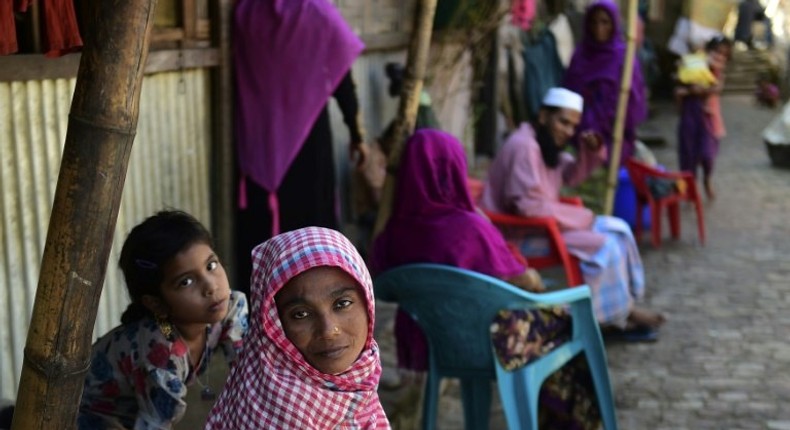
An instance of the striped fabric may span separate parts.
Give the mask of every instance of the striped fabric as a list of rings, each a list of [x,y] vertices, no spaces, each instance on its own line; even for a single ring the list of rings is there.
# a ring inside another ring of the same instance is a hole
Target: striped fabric
[[[584,260],[581,265],[584,281],[591,287],[594,312],[599,323],[612,325],[624,328],[635,301],[641,300],[645,292],[645,283],[643,267],[637,246],[629,226],[621,219],[609,216],[597,216],[592,230],[607,236],[604,245],[592,257]]]
[[[309,227],[278,235],[253,249],[253,272],[251,290],[250,329],[238,361],[208,419],[205,429],[386,429],[390,428],[376,392],[381,370],[378,346],[372,337],[374,322],[374,305],[372,281],[364,262],[355,248],[341,233],[325,228]],[[287,338],[280,321],[273,297],[290,279],[307,270],[318,266],[335,266],[347,272],[363,287],[369,316],[368,338],[362,353],[355,363],[344,373],[337,375],[324,374],[307,363],[297,348]]]

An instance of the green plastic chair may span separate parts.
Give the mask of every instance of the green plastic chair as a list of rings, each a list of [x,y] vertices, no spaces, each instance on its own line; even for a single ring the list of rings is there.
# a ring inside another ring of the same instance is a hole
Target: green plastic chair
[[[400,266],[383,273],[374,280],[376,298],[388,302],[394,302],[414,318],[423,330],[428,340],[430,354],[422,421],[423,430],[434,429],[436,422],[440,380],[446,377],[459,378],[461,382],[465,429],[484,430],[489,428],[491,393],[490,381],[496,379],[509,429],[537,429],[538,394],[543,381],[553,372],[580,353],[585,353],[592,375],[605,428],[611,430],[617,429],[613,399],[602,338],[592,310],[589,287],[585,286],[554,292],[537,294],[526,292],[498,279],[472,271],[444,265],[423,263]],[[515,371],[509,372],[502,369],[493,353],[490,337],[490,324],[501,309],[525,309],[567,304],[573,320],[573,334],[571,339],[548,354]]]

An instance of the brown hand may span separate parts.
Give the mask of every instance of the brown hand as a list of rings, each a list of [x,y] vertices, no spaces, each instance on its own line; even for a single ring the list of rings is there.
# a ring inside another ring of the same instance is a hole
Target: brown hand
[[[369,150],[368,146],[363,142],[351,142],[349,149],[349,155],[351,160],[355,160],[355,166],[360,167],[364,164]]]
[[[584,146],[589,149],[594,151],[599,149],[602,145],[602,139],[600,135],[596,132],[592,130],[587,130],[581,133],[580,138]]]

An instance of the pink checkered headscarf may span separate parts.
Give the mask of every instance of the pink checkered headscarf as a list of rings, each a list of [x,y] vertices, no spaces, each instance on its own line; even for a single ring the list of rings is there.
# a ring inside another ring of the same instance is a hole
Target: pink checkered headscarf
[[[243,349],[217,402],[210,413],[205,429],[332,429],[336,428],[383,429],[390,428],[376,392],[381,372],[378,346],[373,338],[374,316],[374,304],[372,280],[363,260],[352,244],[339,232],[321,227],[308,227],[275,236],[252,250],[253,272],[251,290],[250,329]],[[324,374],[307,363],[300,352],[285,335],[274,300],[276,293],[291,279],[303,272],[319,266],[331,266],[340,268],[354,278],[363,289],[369,317],[368,334],[365,346],[357,361],[344,373],[337,375]]]

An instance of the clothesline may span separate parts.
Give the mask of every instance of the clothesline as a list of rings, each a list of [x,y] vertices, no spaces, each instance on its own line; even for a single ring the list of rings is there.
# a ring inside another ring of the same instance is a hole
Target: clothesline
[[[44,54],[49,57],[58,57],[79,50],[83,44],[80,35],[73,0],[41,0],[40,3],[43,22],[42,38],[44,42]],[[35,0],[0,0],[0,55],[8,55],[18,52],[18,45],[16,31],[15,12],[25,13]]]

